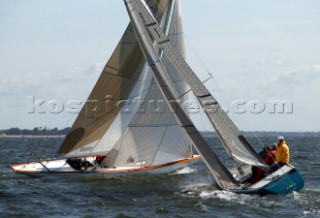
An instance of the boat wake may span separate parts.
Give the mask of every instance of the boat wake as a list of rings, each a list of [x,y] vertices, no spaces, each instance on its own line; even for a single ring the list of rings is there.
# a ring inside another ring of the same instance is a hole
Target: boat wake
[[[217,190],[217,187],[216,187],[211,184],[199,182],[198,183],[192,184],[190,184],[186,186],[181,190],[180,195],[182,192],[182,195],[189,197],[191,197],[198,198],[201,192],[205,191],[203,190],[210,192],[208,191],[212,191]]]
[[[202,191],[199,195],[199,197],[206,200],[207,199],[218,199],[222,201],[225,201],[236,202],[242,205],[246,204],[247,202],[253,200],[251,199],[255,198],[249,195],[241,194],[236,194],[231,192],[218,190],[214,190],[216,191]]]
[[[189,167],[185,167],[185,168],[180,169],[170,174],[171,175],[177,175],[190,174],[196,172],[197,172],[197,170],[193,168]]]
[[[315,217],[319,217],[320,215],[320,210],[314,209],[315,208],[310,208],[310,210],[304,211],[304,215],[309,216]]]
[[[228,202],[232,204],[243,205],[245,205],[249,203],[247,202],[252,202],[251,203],[256,201],[256,197],[251,195],[242,194],[238,194],[218,189],[218,187],[216,186],[212,186],[212,184],[208,183],[201,183],[191,184],[185,187],[179,194],[184,197],[189,198],[199,199],[199,202],[202,202],[202,204],[214,201],[215,202]],[[201,209],[203,209],[202,206],[204,205],[201,205]]]

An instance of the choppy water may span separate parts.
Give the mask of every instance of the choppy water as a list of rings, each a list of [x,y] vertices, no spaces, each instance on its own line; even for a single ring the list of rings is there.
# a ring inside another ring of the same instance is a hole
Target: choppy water
[[[320,217],[320,142],[319,137],[289,137],[287,141],[291,149],[291,162],[298,168],[305,180],[305,188],[300,192],[284,196],[276,195],[268,195],[263,197],[255,195],[240,195],[218,190],[214,187],[214,183],[202,161],[195,163],[175,172],[164,174],[150,174],[136,175],[130,174],[113,176],[77,175],[70,176],[62,175],[53,175],[43,178],[33,178],[13,173],[8,166],[13,163],[24,162],[31,152],[36,148],[35,156],[39,157],[46,152],[49,156],[56,152],[61,140],[57,139],[0,139],[1,158],[0,163],[0,217],[7,217],[131,217],[276,217]],[[210,145],[215,146],[219,143],[216,138],[209,138]],[[271,143],[273,138],[264,137],[263,142]]]

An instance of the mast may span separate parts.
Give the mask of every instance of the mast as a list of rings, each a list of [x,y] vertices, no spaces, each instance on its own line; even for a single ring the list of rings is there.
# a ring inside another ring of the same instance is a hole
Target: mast
[[[147,14],[153,17],[146,7],[146,5],[139,0],[124,0],[130,19],[133,25],[138,41],[150,68],[152,69],[153,75],[160,89],[166,103],[167,104],[182,128],[194,143],[198,151],[202,156],[209,169],[214,177],[220,188],[225,189],[233,189],[238,187],[237,182],[227,169],[218,158],[216,154],[212,151],[207,143],[198,131],[180,104],[178,103],[174,93],[173,85],[164,66],[161,61],[159,56],[153,45],[152,41],[146,29],[146,27],[155,25],[157,23],[152,18],[151,22],[147,22],[148,17]],[[165,42],[163,41],[157,45],[160,45]]]

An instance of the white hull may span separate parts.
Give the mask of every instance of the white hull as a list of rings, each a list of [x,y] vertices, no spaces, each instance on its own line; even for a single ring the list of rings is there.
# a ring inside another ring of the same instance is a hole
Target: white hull
[[[148,172],[150,171],[154,173],[159,173],[170,172],[183,167],[190,162],[195,160],[200,159],[200,155],[194,155],[191,157],[164,164],[151,166],[144,166],[124,167],[102,168],[98,166],[93,166],[80,169],[82,170],[77,170],[70,166],[66,161],[68,159],[44,160],[38,162],[34,162],[12,165],[11,169],[17,173],[21,173],[30,175],[35,176],[42,174],[63,173],[68,173],[72,174],[77,173],[85,173],[112,174],[119,173]],[[95,159],[92,157],[87,157],[86,160],[92,163]]]

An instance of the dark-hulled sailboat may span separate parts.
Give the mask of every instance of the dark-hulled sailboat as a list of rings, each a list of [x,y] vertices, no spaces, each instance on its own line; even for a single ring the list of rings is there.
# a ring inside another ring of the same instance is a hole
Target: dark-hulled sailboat
[[[269,170],[269,166],[264,162],[251,146],[232,121],[222,109],[215,99],[182,57],[171,42],[170,38],[165,35],[162,29],[145,3],[141,0],[124,0],[126,5],[129,16],[135,30],[138,41],[155,79],[168,105],[174,113],[176,119],[184,130],[185,134],[189,136],[198,152],[199,152],[218,185],[221,189],[239,193],[251,193],[266,194],[270,193],[281,194],[286,194],[294,191],[298,191],[303,188],[304,182],[299,172],[291,165],[286,165],[254,184],[246,183],[247,179],[251,172],[245,173],[243,169],[254,166]],[[233,161],[238,171],[229,171],[219,159],[215,153],[203,138],[193,123],[189,118],[186,111],[178,102],[188,92],[177,92],[174,88],[177,80],[172,76],[173,72],[183,75],[183,80],[189,87],[188,91],[192,92],[204,110],[206,115],[211,123],[230,157]],[[155,48],[154,43],[161,49],[161,57]]]

